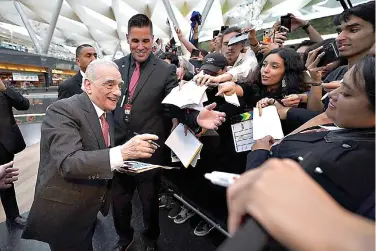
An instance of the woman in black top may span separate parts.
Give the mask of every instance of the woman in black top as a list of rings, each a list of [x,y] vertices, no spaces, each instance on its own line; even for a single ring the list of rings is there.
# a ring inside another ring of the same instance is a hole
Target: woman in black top
[[[345,75],[341,86],[329,94],[330,101],[326,114],[335,123],[329,127],[315,127],[296,134],[285,137],[279,144],[273,146],[274,140],[269,136],[257,141],[252,148],[252,152],[248,154],[247,169],[256,168],[271,157],[297,159],[309,153],[317,162],[314,169],[307,172],[335,199],[345,208],[366,217],[374,219],[375,153],[375,58],[371,56],[366,56],[351,68]],[[270,100],[269,105],[275,102]],[[371,198],[372,203],[368,202]]]
[[[271,51],[265,55],[254,74],[254,80],[252,83],[238,84],[238,85],[232,82],[227,82],[219,85],[219,95],[222,94],[231,95],[235,92],[239,97],[243,97],[247,107],[252,109],[260,99],[268,97],[280,100],[286,106],[296,106],[307,101],[307,95],[302,93],[306,91],[306,89],[303,78],[304,66],[298,54],[293,49],[287,48],[279,48]]]

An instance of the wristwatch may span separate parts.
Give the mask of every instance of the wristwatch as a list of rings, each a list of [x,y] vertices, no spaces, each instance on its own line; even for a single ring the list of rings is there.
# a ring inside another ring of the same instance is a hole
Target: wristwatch
[[[310,25],[311,25],[309,21],[308,22],[307,20],[305,24],[301,26],[302,29],[306,31]]]

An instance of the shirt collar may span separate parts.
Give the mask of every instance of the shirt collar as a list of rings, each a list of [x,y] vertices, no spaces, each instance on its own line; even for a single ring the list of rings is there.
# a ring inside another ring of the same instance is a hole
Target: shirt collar
[[[234,67],[236,67],[243,63],[243,60],[245,53],[240,53],[238,57],[233,66]]]
[[[153,53],[150,53],[150,55],[148,57],[144,62],[140,63],[140,67],[141,67],[147,63],[153,55]],[[136,61],[132,55],[131,58],[131,66],[135,67]]]
[[[105,112],[101,109],[92,101],[91,101],[94,107],[98,117],[99,119]]]

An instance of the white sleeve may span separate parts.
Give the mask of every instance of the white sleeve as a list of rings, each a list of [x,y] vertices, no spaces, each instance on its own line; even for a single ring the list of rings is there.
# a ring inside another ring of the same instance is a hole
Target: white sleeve
[[[254,53],[251,49],[248,49],[245,55],[244,54],[244,59],[242,63],[238,66],[231,69],[226,73],[228,73],[232,75],[232,82],[247,82],[248,78],[251,74],[256,68],[258,64],[257,59]]]
[[[123,165],[123,159],[121,151],[121,146],[116,146],[118,147],[111,148],[109,152],[110,157],[110,161],[111,171],[113,171],[117,169]]]

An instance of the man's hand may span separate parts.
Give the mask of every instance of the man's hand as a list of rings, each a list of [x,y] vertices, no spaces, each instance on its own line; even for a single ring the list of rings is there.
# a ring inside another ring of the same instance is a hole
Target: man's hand
[[[0,92],[2,92],[6,91],[6,87],[2,80],[0,78]]]
[[[20,170],[16,168],[12,168],[12,165],[15,163],[12,161],[8,163],[3,165],[0,165],[0,189],[6,189],[11,187],[12,185],[10,184],[18,180],[18,174],[19,176],[18,170]]]
[[[236,84],[233,82],[226,82],[218,85],[218,91],[216,95],[217,96],[221,96],[225,95],[229,96],[234,94],[235,92],[236,94]]]
[[[282,47],[285,42],[286,40],[287,42],[287,33],[285,32],[280,32],[276,31],[275,33],[274,40],[273,42],[278,45],[280,46],[278,47]]]
[[[220,125],[225,121],[226,113],[216,111],[212,110],[216,107],[216,103],[212,103],[201,110],[197,118],[197,121],[198,125],[204,129],[212,129],[217,130]]]
[[[196,85],[203,86],[205,85],[210,86],[217,86],[219,82],[219,79],[215,77],[209,75],[203,74],[205,75],[198,74],[192,79],[198,84]]]
[[[150,143],[150,141],[154,141],[158,140],[158,136],[150,134],[144,134],[140,135],[137,135],[132,138],[124,144],[121,147],[121,149],[123,160],[140,159],[146,158],[150,158],[157,148],[156,146]]]
[[[274,138],[272,136],[268,135],[261,139],[257,140],[255,144],[252,147],[252,151],[264,149],[263,150],[271,151],[270,150],[272,146],[275,142]]]
[[[285,97],[285,98],[280,101],[282,102],[284,106],[289,107],[296,107],[300,104],[301,100],[300,96],[297,94],[292,94]]]
[[[291,32],[294,31],[302,26],[306,24],[307,21],[296,17],[292,14],[290,12],[289,14],[291,18]]]

